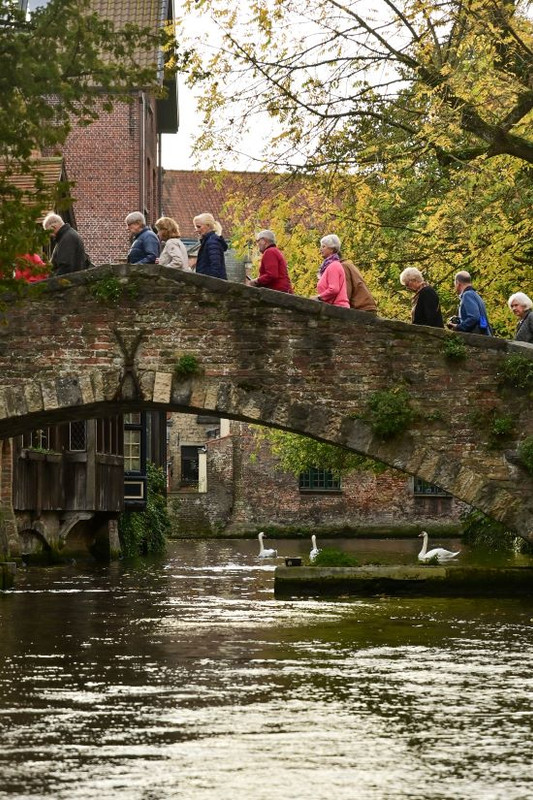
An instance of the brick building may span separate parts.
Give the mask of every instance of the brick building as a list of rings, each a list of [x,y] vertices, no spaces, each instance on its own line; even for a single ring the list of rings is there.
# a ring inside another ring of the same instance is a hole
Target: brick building
[[[126,501],[131,507],[142,507],[145,500],[146,460],[165,464],[164,414],[154,412],[126,417],[126,431],[122,417],[83,421],[39,429],[0,444],[0,553],[31,553],[43,548],[90,547],[104,540],[109,552],[119,548],[115,522]],[[152,224],[161,212],[160,134],[178,131],[177,83],[175,77],[165,81],[167,96],[162,100],[132,86],[131,103],[115,103],[112,111],[102,111],[99,119],[89,126],[75,125],[60,153],[50,152],[37,159],[46,186],[68,181],[73,182],[72,205],[60,211],[63,219],[78,229],[94,264],[123,261],[130,246],[124,220],[129,211],[141,210]],[[131,23],[157,31],[173,19],[173,0],[148,0],[142,3],[125,0],[90,0],[91,10],[110,20],[117,29]],[[158,74],[163,83],[164,55],[160,50],[138,54],[139,63],[158,63]],[[18,188],[31,194],[32,176],[22,175],[12,178]],[[47,0],[20,1],[20,8],[31,11],[46,4]]]
[[[112,112],[102,111],[99,120],[88,126],[74,126],[62,150],[68,177],[74,184],[73,193],[76,224],[94,264],[124,262],[129,248],[128,233],[124,224],[125,216],[132,211],[142,211],[151,225],[161,213],[161,188],[160,141],[162,133],[176,133],[178,129],[177,83],[175,77],[163,80],[163,52],[143,54],[148,63],[158,61],[161,77],[167,91],[166,99],[158,99],[140,89],[131,89],[132,103],[115,103]],[[142,3],[123,0],[91,0],[91,9],[113,22],[117,29],[129,23],[156,30],[173,20],[173,0],[148,0]]]
[[[311,530],[318,533],[344,533],[412,531],[421,528],[456,531],[464,505],[448,494],[422,481],[391,470],[377,475],[366,471],[353,472],[342,479],[319,467],[296,476],[283,471],[266,442],[258,442],[250,425],[206,416],[174,414],[169,417],[169,507],[174,520],[174,531],[181,536],[200,534],[238,535],[266,528],[289,532]]]

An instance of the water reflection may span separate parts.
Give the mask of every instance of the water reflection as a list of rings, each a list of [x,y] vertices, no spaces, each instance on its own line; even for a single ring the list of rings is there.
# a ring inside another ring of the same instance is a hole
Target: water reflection
[[[30,569],[20,576],[16,591],[0,595],[0,701],[2,798],[161,800],[168,797],[189,800],[268,800],[282,798],[353,800],[502,798],[516,800],[531,796],[530,753],[533,713],[533,603],[517,599],[382,598],[276,601],[272,594],[274,564],[258,562],[256,541],[174,542],[165,559],[138,566],[117,564],[109,568],[72,566],[45,570]],[[413,561],[419,548],[418,540],[402,542],[341,542],[342,549],[364,549],[367,558]],[[307,554],[308,542],[279,542],[276,546],[283,555]]]

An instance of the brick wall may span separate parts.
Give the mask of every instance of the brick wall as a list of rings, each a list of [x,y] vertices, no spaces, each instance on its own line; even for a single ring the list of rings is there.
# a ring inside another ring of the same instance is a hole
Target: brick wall
[[[145,109],[146,139],[144,166],[145,185],[145,200],[141,199],[142,179],[141,153],[143,109],[141,94],[135,96],[131,104],[116,103],[111,112],[102,111],[99,120],[86,127],[74,126],[63,148],[67,177],[76,184],[72,190],[77,228],[83,238],[90,257],[95,264],[117,263],[126,259],[129,246],[128,233],[123,220],[130,211],[148,211],[147,222],[153,224],[159,214],[159,191],[157,173],[157,146],[155,104],[153,98],[147,98]]]
[[[243,423],[231,423],[231,436],[207,442],[208,460],[208,489],[206,494],[184,490],[172,494],[170,504],[175,523],[174,532],[180,535],[192,535],[206,532],[230,535],[250,532],[265,528],[313,530],[317,532],[337,531],[360,532],[365,530],[391,532],[426,527],[459,527],[459,515],[464,506],[453,498],[427,497],[414,497],[411,480],[400,473],[389,471],[378,475],[368,472],[353,472],[342,479],[342,492],[300,492],[298,478],[282,470],[266,443],[256,441],[251,427]],[[177,415],[184,431],[197,427],[194,415]]]

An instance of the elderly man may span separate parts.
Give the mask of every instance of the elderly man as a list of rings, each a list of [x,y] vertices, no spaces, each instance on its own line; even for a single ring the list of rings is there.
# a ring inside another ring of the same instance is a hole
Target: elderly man
[[[411,320],[413,324],[444,328],[444,324],[440,307],[440,303],[438,295],[434,288],[425,281],[423,275],[417,268],[410,267],[403,270],[399,277],[400,283],[415,294],[412,299]]]
[[[53,235],[55,243],[51,257],[51,261],[53,268],[52,275],[62,275],[83,270],[91,265],[85,249],[83,241],[79,233],[55,213],[50,213],[44,219],[42,223],[44,230],[48,231]]]
[[[288,273],[286,260],[281,251],[277,248],[275,240],[275,234],[269,230],[263,230],[257,234],[256,241],[258,248],[262,255],[258,278],[253,280],[247,279],[249,286],[260,286],[283,292],[293,293],[292,287]]]
[[[131,236],[133,237],[130,249],[127,258],[127,262],[131,264],[151,263],[155,263],[160,254],[160,243],[157,236],[146,223],[146,220],[143,214],[139,212],[132,212],[125,218],[125,223]]]
[[[484,302],[473,287],[470,274],[464,270],[456,274],[455,279],[455,290],[460,297],[459,310],[458,309],[459,321],[453,317],[447,324],[448,329],[464,332],[474,333],[491,336],[492,334]]]

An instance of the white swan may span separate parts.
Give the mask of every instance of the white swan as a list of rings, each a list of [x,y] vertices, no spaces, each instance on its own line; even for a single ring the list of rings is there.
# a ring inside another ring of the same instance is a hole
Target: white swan
[[[459,555],[460,551],[454,552],[439,547],[427,551],[428,541],[428,534],[426,531],[422,531],[419,535],[419,537],[423,537],[423,543],[422,548],[418,556],[418,560],[422,562],[427,563],[432,560],[435,560],[439,563],[444,563],[452,560]]]
[[[321,549],[317,548],[316,539],[316,535],[313,534],[311,537],[312,544],[312,548],[309,555],[309,558],[311,562],[315,560],[318,555]]]
[[[260,532],[258,535],[258,538],[260,546],[260,550],[258,556],[260,558],[273,558],[277,557],[277,549],[272,549],[264,548],[263,543],[264,532]]]

